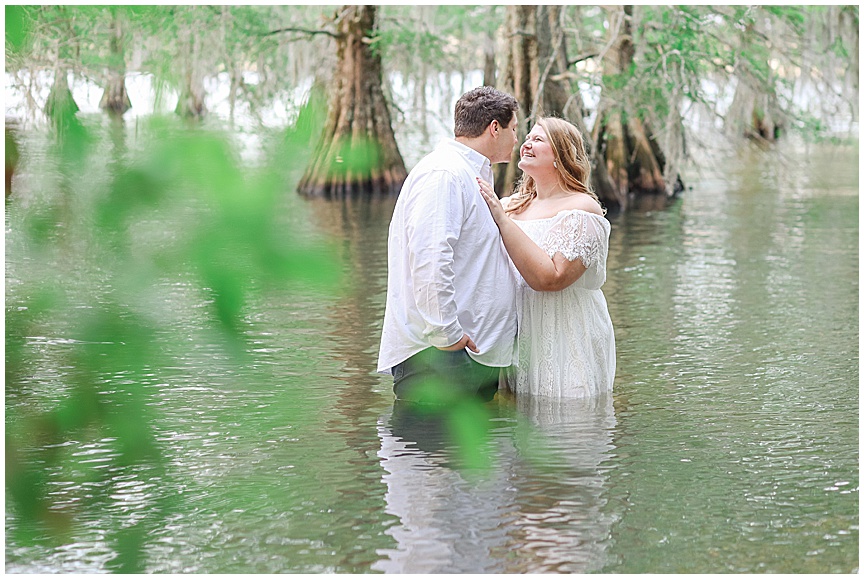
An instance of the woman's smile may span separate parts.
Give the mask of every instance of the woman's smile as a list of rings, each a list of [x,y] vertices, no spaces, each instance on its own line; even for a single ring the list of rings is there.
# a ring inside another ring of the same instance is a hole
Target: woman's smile
[[[538,159],[539,166],[552,165],[554,161],[554,153],[551,147],[547,141],[547,136],[543,128],[537,124],[527,136],[525,141],[520,148],[520,168],[522,160],[534,164],[535,162],[530,159]]]

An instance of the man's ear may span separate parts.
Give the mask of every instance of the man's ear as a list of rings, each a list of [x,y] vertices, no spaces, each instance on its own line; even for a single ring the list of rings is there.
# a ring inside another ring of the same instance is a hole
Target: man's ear
[[[493,137],[497,135],[500,129],[500,127],[498,121],[493,119],[489,125],[490,133]]]

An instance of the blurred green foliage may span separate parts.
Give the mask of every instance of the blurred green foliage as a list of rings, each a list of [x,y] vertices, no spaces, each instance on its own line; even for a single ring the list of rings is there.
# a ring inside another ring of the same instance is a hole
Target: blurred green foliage
[[[414,388],[411,395],[416,402],[411,403],[399,401],[400,411],[416,421],[439,422],[443,441],[453,449],[458,467],[465,468],[467,473],[486,470],[491,466],[490,441],[490,433],[492,414],[486,403],[472,395],[467,395],[442,381],[430,379]],[[424,440],[415,440],[421,446]]]
[[[28,34],[28,28],[23,6],[5,5],[5,34],[7,50],[14,52],[19,52],[24,48]]]
[[[19,522],[11,533],[17,545],[63,538],[85,511],[105,508],[111,488],[107,480],[125,469],[146,469],[153,476],[164,476],[166,465],[153,426],[154,412],[146,385],[165,372],[184,349],[198,345],[173,338],[170,329],[178,323],[160,304],[163,280],[191,280],[208,305],[208,337],[238,368],[249,361],[252,349],[247,336],[246,303],[269,288],[316,287],[318,292],[335,292],[342,284],[340,267],[332,247],[304,239],[285,229],[279,215],[283,195],[294,193],[285,181],[283,154],[303,148],[316,120],[286,132],[270,162],[244,167],[228,134],[157,118],[148,123],[136,148],[104,157],[107,142],[102,128],[88,128],[71,109],[57,110],[51,138],[34,189],[14,192],[7,200],[8,258],[13,264],[15,290],[6,299],[6,464],[7,506]],[[142,548],[149,530],[157,528],[172,511],[174,498],[160,495],[146,518],[114,530],[108,540],[118,554],[108,567],[121,572],[143,572]],[[60,508],[52,502],[51,474],[71,467],[71,479],[102,482],[100,497],[73,508]],[[40,359],[39,339],[57,340],[61,334],[58,383],[46,402],[26,379]],[[107,440],[112,456],[110,471],[75,458],[63,450],[70,441]],[[35,167],[26,146],[21,164]]]
[[[427,74],[439,71],[463,71],[482,67],[482,53],[478,52],[489,37],[494,37],[499,26],[503,23],[504,9],[500,6],[454,5],[430,6],[426,5],[388,5],[380,7],[380,24],[375,41],[380,48],[388,70],[397,70],[408,78],[423,77]]]
[[[110,127],[94,127],[78,118],[59,118],[47,143],[22,136],[24,169],[34,171],[33,155],[44,156],[36,170],[43,173],[27,186],[17,188],[7,203],[9,278],[15,288],[6,299],[6,481],[8,508],[15,522],[8,526],[10,539],[16,546],[63,544],[73,539],[84,523],[111,509],[116,479],[126,477],[154,481],[170,480],[173,471],[156,427],[160,422],[152,383],[165,380],[181,358],[208,340],[224,356],[223,363],[238,370],[256,364],[247,316],[249,299],[266,299],[269,289],[282,296],[293,287],[314,288],[317,295],[337,293],[345,283],[337,250],[327,243],[313,242],[285,229],[279,214],[284,195],[294,195],[291,180],[304,165],[298,162],[323,123],[323,106],[313,98],[257,165],[242,162],[228,133],[158,117],[139,128],[135,143],[118,147]],[[105,569],[126,573],[145,572],[148,537],[182,509],[181,497],[155,492],[144,517],[106,529],[105,541],[115,552]],[[443,400],[437,413],[464,468],[476,472],[489,466],[490,410],[477,400]],[[205,334],[183,327],[185,317],[162,304],[165,282],[182,282],[205,299]],[[56,482],[86,486],[88,492],[77,504],[57,503]],[[46,364],[56,366],[56,381],[40,386],[29,378]],[[88,443],[104,447],[109,467],[79,452]],[[291,412],[316,412],[313,401],[287,404]],[[295,367],[300,373],[313,371],[322,362],[309,359],[309,367]],[[345,166],[358,168],[364,162],[347,156]]]
[[[280,199],[291,192],[291,168],[298,172],[320,133],[324,114],[323,97],[310,99],[261,165],[244,166],[228,133],[160,118],[141,122],[139,139],[133,148],[112,147],[111,137],[82,123],[70,93],[62,93],[47,107],[55,140],[45,151],[32,149],[7,131],[7,172],[20,164],[41,167],[25,196],[7,200],[7,260],[22,266],[6,299],[6,461],[7,509],[21,524],[11,525],[13,541],[23,545],[69,534],[81,513],[106,507],[110,485],[74,507],[55,505],[50,484],[54,473],[67,469],[74,480],[103,481],[116,474],[69,455],[65,446],[70,440],[108,440],[114,469],[144,470],[157,479],[166,472],[165,455],[153,428],[153,406],[143,385],[172,365],[172,356],[199,339],[211,340],[237,367],[249,362],[247,303],[270,288],[308,286],[333,292],[344,283],[332,249],[296,236],[279,221]],[[114,18],[123,21],[126,42],[137,42],[140,72],[152,72],[160,83],[179,86],[185,74],[234,76],[233,93],[254,108],[309,77],[316,79],[332,55],[321,49],[329,39],[280,29],[326,30],[333,9],[316,6],[42,6],[5,6],[7,70],[69,70],[95,80],[116,55],[109,50]],[[627,104],[627,114],[666,116],[679,88],[693,101],[712,103],[700,80],[746,74],[760,81],[762,91],[774,91],[770,61],[796,62],[809,47],[798,40],[812,22],[828,19],[824,7],[639,6],[634,66],[620,76],[603,78],[606,95]],[[398,71],[421,87],[439,71],[471,72],[482,61],[483,47],[504,20],[504,8],[491,6],[386,6],[375,41],[385,58],[385,72]],[[470,467],[488,466],[488,408],[473,400],[444,401],[447,429]],[[114,530],[107,540],[117,552],[110,569],[138,573],[147,568],[142,553],[148,531],[160,526],[175,507],[172,498],[159,495],[146,519]],[[168,340],[168,329],[183,323],[160,306],[165,279],[186,283],[206,298],[207,334]],[[605,12],[599,7],[570,6],[565,13],[569,58],[594,52],[608,42]],[[26,381],[41,354],[39,339],[54,339],[64,338],[54,359],[58,377],[47,396]],[[341,154],[340,171],[363,171],[378,155],[376,143],[364,143]],[[829,52],[844,58],[851,50],[840,35],[825,39]],[[751,30],[767,23],[777,31],[775,46]],[[601,80],[571,65],[569,73],[590,84]],[[257,82],[245,82],[241,74],[249,63],[255,63]],[[817,117],[802,117],[813,131],[825,125]],[[842,9],[857,26],[857,6]],[[58,335],[47,331],[53,324],[63,329]]]
[[[336,151],[331,164],[328,170],[328,174],[333,176],[352,175],[366,175],[381,164],[381,153],[380,146],[374,140],[359,138],[349,138],[335,144]]]
[[[816,108],[813,104],[785,98],[802,78],[822,84],[827,80],[833,85],[825,95],[826,102],[835,98],[841,103],[858,94],[826,94],[841,89],[839,80],[851,71],[849,63],[830,57],[829,52],[841,54],[851,46],[857,46],[857,8],[816,6],[712,6],[692,5],[658,6],[634,6],[632,20],[633,63],[627,70],[617,75],[604,74],[601,80],[587,73],[583,79],[589,83],[599,83],[612,108],[655,123],[659,127],[668,124],[669,114],[680,118],[681,96],[725,116],[724,87],[744,83],[754,95],[769,97],[773,107],[772,116],[787,119],[796,130],[809,137],[816,127],[809,120]],[[573,24],[588,29],[591,33],[576,35],[577,41],[587,37],[609,40],[604,19],[597,17],[597,7],[578,7],[586,17]],[[590,43],[583,42],[585,52],[592,50]],[[726,118],[733,125],[738,120]]]

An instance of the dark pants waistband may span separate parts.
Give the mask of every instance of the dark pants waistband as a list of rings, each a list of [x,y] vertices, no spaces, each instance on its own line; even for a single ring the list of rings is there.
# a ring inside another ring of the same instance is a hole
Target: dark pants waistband
[[[393,367],[394,393],[397,399],[426,404],[447,405],[464,396],[477,396],[486,401],[493,399],[498,386],[500,368],[485,366],[473,360],[465,350],[453,351],[443,351],[436,348],[429,348],[418,353]]]

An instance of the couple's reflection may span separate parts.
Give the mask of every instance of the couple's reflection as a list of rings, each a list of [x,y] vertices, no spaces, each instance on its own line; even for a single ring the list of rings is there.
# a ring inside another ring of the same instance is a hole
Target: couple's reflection
[[[401,573],[484,572],[495,566],[494,554],[506,544],[506,529],[502,527],[501,505],[512,502],[506,478],[499,468],[485,469],[481,472],[464,468],[465,448],[454,435],[454,417],[447,411],[432,412],[396,401],[391,414],[381,418],[378,429],[381,445],[379,453],[385,472],[387,512],[399,518],[399,522],[386,531],[396,540],[397,549],[379,553],[387,557],[373,564],[372,570]]]
[[[604,487],[615,421],[611,395],[574,401],[521,397],[516,400],[500,395],[484,407],[485,415],[474,415],[489,435],[483,443],[492,455],[491,467],[480,470],[463,468],[467,443],[454,436],[453,418],[446,412],[430,413],[396,401],[392,412],[379,420],[380,456],[385,473],[387,511],[400,520],[387,531],[397,541],[397,548],[379,553],[385,557],[372,566],[374,570],[399,573],[534,572],[582,572],[602,569],[613,516],[605,510]]]

